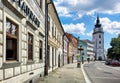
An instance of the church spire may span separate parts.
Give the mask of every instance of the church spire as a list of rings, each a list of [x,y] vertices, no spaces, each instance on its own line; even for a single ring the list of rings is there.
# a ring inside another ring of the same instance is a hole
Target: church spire
[[[99,16],[98,14],[97,17],[96,24],[99,24],[100,23]]]
[[[97,15],[97,19],[96,22],[95,27],[101,27],[100,20],[99,19],[99,15]]]

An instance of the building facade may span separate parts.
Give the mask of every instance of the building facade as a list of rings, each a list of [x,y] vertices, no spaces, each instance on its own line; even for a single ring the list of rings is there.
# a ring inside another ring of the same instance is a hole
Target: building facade
[[[72,54],[73,52],[72,57],[72,62],[77,62],[77,58],[78,50],[78,39],[73,36],[72,34],[68,33],[66,33],[66,35],[69,40],[69,42],[71,42],[73,46],[72,48],[73,50]]]
[[[86,58],[89,58],[90,60],[94,60],[95,54],[93,50],[94,46],[92,41],[88,40],[84,40],[82,41],[86,42],[87,46],[87,54]]]
[[[0,82],[7,83],[36,83],[36,82],[39,78],[43,76],[44,70],[44,63],[45,49],[44,51],[45,45],[45,21],[45,1],[43,0],[41,3],[41,0],[0,0]]]
[[[78,52],[78,56],[79,54],[78,59],[79,60],[81,61],[83,56],[84,61],[88,60],[87,59],[87,43],[81,40],[79,40],[78,44],[78,48],[82,47],[80,48],[84,49],[80,51],[79,49]]]
[[[104,34],[103,29],[100,23],[99,17],[97,15],[97,18],[94,30],[93,31],[93,41],[94,45],[95,59],[98,60],[105,60],[104,49]]]
[[[67,37],[66,36],[65,34],[64,36],[64,55],[63,62],[64,60],[64,65],[68,63],[67,59],[68,61],[68,43],[69,41]]]
[[[77,62],[77,58],[78,50],[78,39],[73,36],[72,37],[73,49],[73,62]]]
[[[73,44],[70,40],[68,43],[68,64],[71,63],[73,63]]]
[[[47,72],[50,72],[55,69],[63,65],[63,37],[64,31],[58,16],[57,12],[53,3],[52,0],[48,0],[48,2],[52,2],[52,3],[48,5],[48,59],[49,71]]]

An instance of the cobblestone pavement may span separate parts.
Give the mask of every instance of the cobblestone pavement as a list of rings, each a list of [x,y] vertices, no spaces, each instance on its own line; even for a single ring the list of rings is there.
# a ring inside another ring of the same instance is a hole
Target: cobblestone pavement
[[[77,63],[71,63],[73,64],[68,64],[62,67],[57,69],[52,72],[51,71],[47,77],[44,77],[44,80],[39,81],[38,83],[85,83],[85,80],[83,74],[81,70],[81,68],[77,68]]]

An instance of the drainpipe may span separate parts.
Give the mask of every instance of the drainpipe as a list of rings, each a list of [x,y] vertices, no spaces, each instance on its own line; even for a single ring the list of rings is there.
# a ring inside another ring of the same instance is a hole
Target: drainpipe
[[[44,74],[46,77],[48,74],[48,5],[52,3],[51,0],[48,4],[47,1],[47,0],[45,0],[45,61]]]
[[[63,46],[62,44],[63,48],[63,67],[64,65],[64,48],[65,50],[64,45],[64,39],[65,33],[63,33],[62,40]]]

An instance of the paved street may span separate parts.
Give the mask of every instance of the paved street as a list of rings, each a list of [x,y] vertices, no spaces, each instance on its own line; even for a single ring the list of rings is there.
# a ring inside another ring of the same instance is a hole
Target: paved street
[[[82,68],[77,68],[77,64],[75,63],[71,64],[69,64],[57,69],[54,71],[50,73],[49,74],[48,76],[44,78],[44,80],[38,82],[41,83],[85,83],[84,77],[82,72],[81,69]]]
[[[114,67],[105,65],[104,62],[91,62],[89,63],[84,65],[84,69],[86,72],[88,76],[92,82],[93,83],[120,83],[120,67]]]

